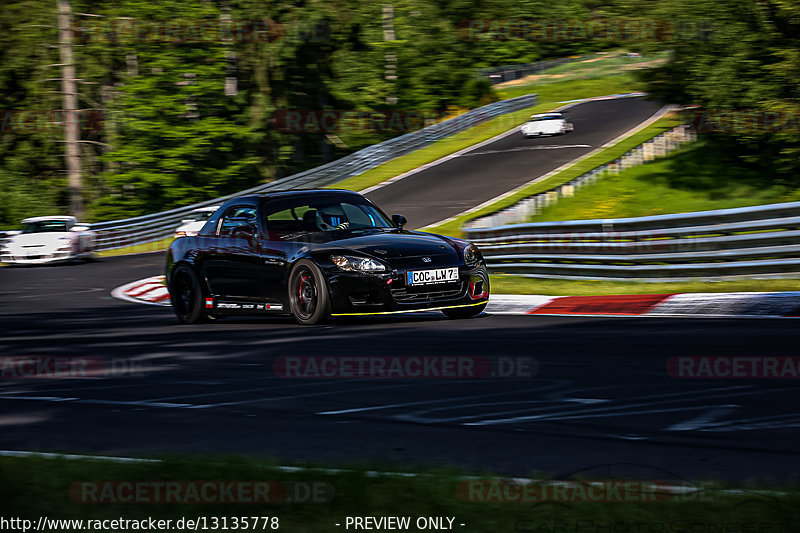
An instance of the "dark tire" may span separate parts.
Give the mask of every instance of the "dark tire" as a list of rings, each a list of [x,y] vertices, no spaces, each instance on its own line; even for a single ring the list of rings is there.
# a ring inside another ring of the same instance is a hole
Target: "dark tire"
[[[173,309],[178,319],[181,324],[193,324],[207,321],[209,317],[204,308],[204,293],[199,278],[192,268],[187,265],[180,265],[175,268],[170,285],[170,293]]]
[[[487,302],[480,305],[450,309],[443,310],[443,312],[449,319],[464,319],[476,317],[484,311],[488,302]]]
[[[313,325],[323,323],[329,319],[331,307],[330,297],[324,277],[321,271],[313,262],[304,259],[297,262],[290,273],[288,286],[289,294],[290,310],[296,321],[303,325]]]

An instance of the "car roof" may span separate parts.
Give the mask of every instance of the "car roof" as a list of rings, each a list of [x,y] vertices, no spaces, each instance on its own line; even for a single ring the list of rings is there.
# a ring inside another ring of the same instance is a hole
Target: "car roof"
[[[265,193],[255,194],[237,197],[230,200],[227,202],[236,201],[246,201],[259,202],[272,199],[279,199],[295,197],[322,196],[363,196],[354,191],[343,189],[298,189],[296,190],[282,190]]]
[[[77,218],[70,216],[43,216],[39,217],[32,217],[22,220],[22,223],[34,223],[39,222],[54,221],[77,222]]]

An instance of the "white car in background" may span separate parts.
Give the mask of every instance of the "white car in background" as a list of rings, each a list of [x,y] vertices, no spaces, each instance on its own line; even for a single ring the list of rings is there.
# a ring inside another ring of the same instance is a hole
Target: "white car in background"
[[[40,264],[81,259],[90,259],[94,256],[96,234],[87,225],[78,223],[76,218],[68,216],[30,217],[22,221],[23,229],[18,232],[11,232],[3,242],[0,248],[0,262],[11,264]]]
[[[204,225],[207,220],[219,209],[219,206],[211,206],[209,207],[204,207],[193,210],[188,217],[182,220],[180,225],[176,230],[174,236],[176,238],[186,236],[195,236]]]
[[[549,135],[559,135],[568,133],[574,130],[573,124],[561,113],[546,113],[542,114],[533,114],[526,123],[521,126],[521,132],[525,138],[537,137]]]

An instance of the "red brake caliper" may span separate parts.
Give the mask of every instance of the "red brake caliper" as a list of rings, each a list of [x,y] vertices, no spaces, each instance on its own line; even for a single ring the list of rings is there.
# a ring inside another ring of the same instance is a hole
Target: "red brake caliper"
[[[305,281],[307,278],[307,276],[303,276],[301,280],[299,287],[298,293],[300,303],[303,303],[303,294],[302,296],[303,289],[303,285]]]

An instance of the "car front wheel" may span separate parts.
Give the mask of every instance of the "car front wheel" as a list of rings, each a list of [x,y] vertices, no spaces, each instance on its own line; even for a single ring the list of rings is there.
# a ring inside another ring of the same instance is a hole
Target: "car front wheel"
[[[331,304],[326,282],[320,269],[313,262],[306,260],[300,260],[291,271],[289,278],[289,299],[291,312],[298,323],[305,325],[313,325],[323,323],[330,318]]]
[[[210,318],[205,311],[204,306],[203,293],[199,278],[192,268],[187,265],[178,265],[172,275],[172,281],[170,285],[170,296],[174,312],[181,324],[192,324],[205,321]]]

